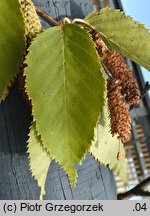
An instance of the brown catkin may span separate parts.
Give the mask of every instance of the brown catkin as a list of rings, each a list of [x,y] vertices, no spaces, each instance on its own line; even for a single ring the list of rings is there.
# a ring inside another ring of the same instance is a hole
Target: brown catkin
[[[134,105],[135,106],[139,104],[140,102],[141,97],[139,88],[137,83],[132,73],[123,56],[117,52],[109,52],[109,53],[106,58],[106,65],[108,69],[114,78],[122,81],[122,92],[125,96],[125,98],[126,102],[130,105]]]
[[[93,38],[94,43],[95,41],[96,47],[96,48],[100,57],[101,60],[105,60],[109,52],[108,48],[107,47],[100,37],[100,33],[94,29],[95,30],[92,30],[91,34]]]
[[[124,98],[122,94],[122,82],[119,80],[113,78],[109,78],[108,81],[107,85],[107,89],[108,105],[110,113],[111,129],[112,136],[113,135],[117,134],[119,139],[123,142],[124,142],[130,139],[131,133],[131,121],[129,109],[129,104],[125,102]]]
[[[118,135],[118,138],[123,142],[125,142],[130,139],[131,133],[131,125],[130,110],[130,106],[133,105],[135,106],[139,104],[141,99],[140,92],[138,85],[132,73],[123,56],[117,52],[110,51],[105,44],[100,38],[99,32],[95,31],[94,29],[91,33],[91,34],[96,45],[97,50],[101,60],[106,64],[106,69],[108,77],[107,88],[108,105],[110,113],[111,129],[112,136],[113,135]],[[117,159],[119,160],[120,158],[120,152],[118,151]]]

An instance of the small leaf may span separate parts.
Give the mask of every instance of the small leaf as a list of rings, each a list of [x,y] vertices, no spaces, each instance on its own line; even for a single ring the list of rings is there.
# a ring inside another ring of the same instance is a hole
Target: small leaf
[[[42,200],[42,199],[45,194],[45,187],[46,179],[49,167],[52,160],[52,159],[43,148],[40,136],[38,136],[36,130],[35,123],[33,123],[30,129],[28,144],[28,148],[29,158],[30,169],[33,175],[37,181],[39,186],[41,189],[40,196],[40,200]]]
[[[28,66],[25,70],[26,80],[26,88],[30,98],[32,99],[33,111],[33,115],[36,122],[37,131],[41,136],[43,143],[47,150],[65,170],[69,177],[71,185],[75,185],[77,173],[74,164],[79,163],[82,158],[91,145],[91,142],[94,136],[94,128],[98,120],[99,114],[99,108],[103,107],[105,101],[104,97],[105,87],[105,79],[101,71],[102,70],[94,44],[90,35],[85,30],[74,24],[68,24],[63,27],[54,27],[49,29],[37,36],[30,47],[26,62]]]
[[[95,140],[92,145],[90,151],[91,153],[94,157],[97,160],[101,163],[105,165],[109,165],[109,168],[113,170],[117,175],[121,177],[124,182],[127,182],[127,159],[125,158],[125,154],[124,147],[122,143],[120,143],[120,156],[121,156],[120,160],[117,160],[117,159],[119,144],[120,141],[117,138],[117,136],[112,137],[110,130],[110,122],[107,106],[105,106],[105,108],[103,110],[103,121],[101,125],[101,119],[100,122],[95,130]]]
[[[148,29],[138,22],[134,21],[130,16],[125,17],[123,13],[118,10],[112,10],[108,7],[103,9],[99,12],[95,12],[87,16],[85,20],[92,26],[97,29],[100,33],[102,38],[108,47],[121,53],[130,59],[141,65],[147,69],[150,70],[150,34]]]
[[[19,0],[3,0],[1,1],[0,2],[0,80],[0,101],[5,99],[7,87],[17,74],[19,66],[20,66],[25,48],[25,38],[24,34],[25,34],[24,24],[22,16],[20,9],[20,5],[18,1]]]

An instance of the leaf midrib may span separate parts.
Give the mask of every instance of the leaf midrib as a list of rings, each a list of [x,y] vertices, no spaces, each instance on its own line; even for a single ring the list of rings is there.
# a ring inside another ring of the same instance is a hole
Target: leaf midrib
[[[65,53],[65,36],[64,27],[61,28],[62,32],[62,52],[63,68],[64,84],[64,91],[65,95],[64,93],[65,99],[64,97],[65,101],[64,100],[65,104],[65,109],[66,121],[66,125],[65,128],[66,126],[67,139],[66,137],[67,141],[67,144],[69,144],[69,135],[68,120],[68,116],[67,109],[68,111],[67,106],[67,88],[66,73],[66,68]],[[69,145],[66,146],[70,147]]]

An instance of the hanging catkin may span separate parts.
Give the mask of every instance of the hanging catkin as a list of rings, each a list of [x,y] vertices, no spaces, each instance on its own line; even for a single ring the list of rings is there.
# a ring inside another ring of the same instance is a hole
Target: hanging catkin
[[[113,135],[117,134],[119,139],[123,142],[124,142],[130,139],[131,131],[131,121],[129,109],[129,104],[125,102],[124,98],[122,94],[122,82],[119,80],[113,78],[109,78],[107,84],[107,89],[108,105],[110,113],[111,129],[112,136]]]
[[[105,60],[109,52],[108,48],[107,47],[104,42],[100,39],[100,33],[94,29],[94,30],[91,31],[91,34],[93,38],[94,43],[95,41],[96,47],[96,48],[100,57],[101,60]]]
[[[42,32],[43,29],[42,28],[41,22],[37,14],[33,3],[32,0],[19,0],[21,8],[21,10],[24,20],[25,27],[26,43],[27,49],[33,39],[38,33]],[[25,89],[25,82],[24,69],[26,65],[23,63],[20,68],[17,78],[19,87],[23,98],[29,106],[31,109],[31,100],[29,100],[27,93]]]
[[[117,134],[119,139],[123,142],[124,142],[130,139],[131,133],[131,121],[130,114],[129,110],[131,105],[137,106],[140,102],[140,91],[137,83],[128,65],[127,65],[123,56],[117,52],[110,51],[100,37],[99,31],[93,30],[91,34],[96,45],[96,48],[100,57],[100,61],[101,59],[105,64],[107,71],[108,69],[107,74],[109,77],[107,83],[107,92],[109,111],[110,111],[111,131],[112,135],[113,135]]]
[[[130,104],[128,105],[133,105],[135,106],[139,104],[140,102],[141,97],[139,88],[137,83],[129,67],[125,61],[124,57],[119,53],[118,52],[110,51],[100,37],[100,33],[98,31],[94,30],[91,33],[94,41],[96,45],[96,48],[99,54],[101,60],[105,60],[104,61],[108,70],[112,75],[113,77],[122,81],[122,88],[123,86],[122,92],[125,96],[126,102]]]
[[[25,32],[27,39],[27,45],[29,45],[29,44],[37,34],[38,33],[42,31],[42,26],[39,18],[37,14],[33,3],[32,0],[19,0],[21,7],[21,11],[24,19],[25,27]]]
[[[113,77],[122,81],[122,93],[123,95],[124,93],[126,102],[130,105],[134,105],[135,106],[139,104],[141,96],[140,95],[140,91],[137,83],[128,65],[127,65],[123,56],[117,52],[109,52],[109,53],[106,58],[106,65],[108,69],[111,73]]]

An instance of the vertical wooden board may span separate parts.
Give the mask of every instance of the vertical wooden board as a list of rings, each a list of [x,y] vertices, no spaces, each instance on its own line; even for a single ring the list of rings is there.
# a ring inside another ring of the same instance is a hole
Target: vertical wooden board
[[[69,184],[68,179],[65,173],[54,160],[51,164],[49,172],[47,177],[46,188],[46,194],[44,198],[45,199],[55,199],[53,200],[61,199],[65,200],[68,199],[72,199],[71,190]]]
[[[1,106],[5,106],[4,113],[0,112],[0,116],[5,116],[5,118],[2,118],[4,122],[1,124],[4,129],[0,131],[0,138],[2,133],[5,138],[3,143],[5,147],[5,152],[1,153],[0,162],[0,168],[1,172],[0,177],[0,183],[1,187],[0,192],[0,199],[38,199],[39,195],[39,189],[36,184],[30,173],[29,169],[27,156],[25,153],[27,136],[28,128],[31,119],[29,111],[24,103],[18,93],[16,86],[11,92],[9,97],[7,99]],[[47,193],[44,199],[95,199],[99,198],[103,199],[112,198],[112,191],[108,188],[113,184],[111,183],[107,185],[105,190],[103,183],[110,180],[107,179],[113,179],[111,174],[107,167],[101,168],[98,163],[89,154],[86,159],[81,166],[77,166],[79,175],[77,187],[73,189],[71,189],[66,175],[62,169],[53,160],[48,176],[46,185],[46,189]],[[115,191],[113,187],[113,194],[115,194]],[[13,134],[12,131],[16,131]],[[5,123],[7,125],[4,127]],[[102,179],[102,174],[104,176]],[[104,169],[103,171],[100,169]]]
[[[146,115],[148,116],[143,116],[138,118],[138,120],[142,126],[144,133],[144,134],[146,137],[150,137],[150,129],[149,131],[150,125],[150,115]],[[150,153],[150,139],[147,139],[146,142],[149,153]]]
[[[25,200],[32,199],[39,199],[40,190],[30,171],[28,157],[26,153],[26,142],[28,138],[28,133],[31,120],[31,112],[21,97],[17,84],[12,89],[9,96],[7,97],[6,101],[0,104],[0,199],[10,200],[19,199]],[[101,166],[88,154],[82,165],[77,167],[79,177],[75,188],[71,189],[65,172],[60,168],[58,164],[53,161],[50,167],[46,184],[46,194],[43,198],[48,200],[67,199],[73,199],[71,200],[80,199],[116,199],[116,191],[112,172],[107,167]],[[57,1],[51,0],[47,0],[43,1],[39,0],[32,1],[51,16],[59,21],[63,17],[67,15],[69,18],[73,18],[77,17],[82,18],[93,10],[92,1],[90,0],[64,0],[66,1],[58,0]],[[43,21],[43,25],[46,27],[50,26]]]
[[[28,158],[26,152],[26,142],[28,138],[28,129],[30,124],[31,118],[31,114],[27,106],[21,97],[18,91],[18,87],[15,85],[12,89],[10,94],[6,100],[6,101],[0,104],[0,122],[1,120],[0,129],[0,187],[0,199],[33,199],[38,198],[39,194],[39,189],[36,183],[32,177],[29,169],[28,162]],[[38,190],[38,195],[37,193]]]
[[[57,1],[51,0],[47,0],[43,2],[42,2],[38,0],[33,0],[34,4],[40,8],[53,18],[55,19],[59,22],[60,22],[62,18],[67,16],[67,17],[71,18],[71,14],[70,5],[71,4],[69,0],[64,1],[58,0]],[[52,25],[50,22],[49,24],[42,18],[44,17],[41,17],[42,23],[45,28],[50,27],[48,26],[52,26]]]
[[[33,0],[34,4],[43,10],[53,18],[57,20],[59,22],[63,19],[61,18],[67,17],[71,19],[78,18],[83,18],[88,14],[92,12],[94,8],[92,4],[92,0],[63,0],[65,1],[59,0],[56,1],[52,0],[41,1],[37,0]],[[49,25],[53,26],[52,25],[51,23],[48,24],[41,16],[42,23],[45,28],[49,27]]]
[[[75,0],[71,1],[73,3],[71,4],[77,5],[75,6],[79,8],[79,9],[75,11],[76,10],[72,10],[72,11],[74,14],[74,18],[78,17],[83,18],[93,11],[94,9],[92,2],[92,0],[88,1],[90,0]],[[74,8],[73,5],[72,8]]]
[[[93,158],[90,154],[87,154],[86,158],[83,162],[82,166],[78,166],[78,173],[79,177],[78,178],[77,187],[73,189],[74,197],[74,199],[81,199],[85,200],[92,199],[116,199],[115,189],[115,185],[112,173],[110,171],[107,167],[101,165],[95,160]],[[114,192],[115,193],[111,193],[112,189]]]
[[[50,167],[46,185],[46,195],[43,199],[57,199],[78,200],[87,200],[100,199],[104,200],[111,199],[116,199],[116,190],[113,176],[108,167],[102,166],[100,166],[98,162],[94,160],[90,154],[89,155],[88,153],[86,158],[81,166],[76,166],[77,168],[79,177],[78,178],[77,185],[75,188],[71,189],[67,178],[66,175],[62,169],[53,161],[52,165]]]

